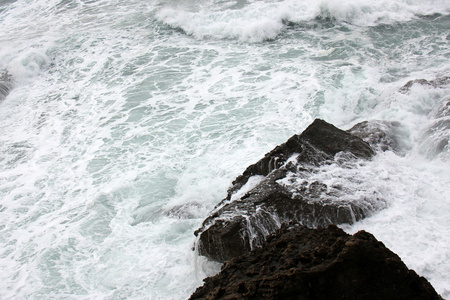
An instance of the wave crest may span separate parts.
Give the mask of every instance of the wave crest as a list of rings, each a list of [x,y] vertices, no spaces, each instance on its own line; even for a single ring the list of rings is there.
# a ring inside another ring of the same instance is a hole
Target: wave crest
[[[191,6],[185,7],[178,5],[176,7],[166,6],[157,13],[158,20],[174,28],[180,29],[187,34],[193,36],[197,39],[230,39],[249,42],[258,42],[275,39],[290,25],[297,24],[304,25],[310,23],[316,23],[324,20],[331,21],[332,25],[339,23],[357,26],[375,26],[381,24],[388,24],[408,21],[419,16],[450,13],[450,2],[443,0],[432,0],[425,3],[419,0],[371,1],[342,0],[338,2],[330,0],[316,1],[312,0],[300,1],[291,0],[279,2],[247,2],[238,6],[215,6],[214,2],[195,10]]]

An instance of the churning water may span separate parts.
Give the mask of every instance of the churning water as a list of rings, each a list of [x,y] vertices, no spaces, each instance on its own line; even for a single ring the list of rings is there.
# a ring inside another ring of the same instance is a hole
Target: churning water
[[[292,135],[301,132],[315,118],[322,118],[345,130],[362,120],[396,120],[402,125],[401,151],[381,153],[356,171],[332,168],[317,175],[319,180],[333,180],[349,186],[361,179],[365,181],[364,198],[374,193],[385,201],[386,208],[363,221],[345,228],[349,233],[365,228],[401,257],[408,266],[427,278],[444,298],[450,298],[450,132],[449,101],[450,87],[415,84],[406,93],[398,90],[409,80],[421,78],[431,80],[447,76],[450,70],[450,3],[446,0],[340,0],[259,0],[146,0],[0,0],[0,78],[8,78],[9,93],[0,103],[0,299],[185,299],[201,284],[204,277],[217,271],[219,266],[207,262],[192,251],[194,232],[211,209],[225,196],[228,184],[250,164]]]

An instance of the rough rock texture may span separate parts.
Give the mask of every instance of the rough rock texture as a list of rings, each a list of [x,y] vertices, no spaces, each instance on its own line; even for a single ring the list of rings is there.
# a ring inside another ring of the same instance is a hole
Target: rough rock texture
[[[0,73],[0,101],[4,100],[9,93],[12,87],[12,76],[6,71],[2,72],[4,73]]]
[[[256,175],[261,175],[265,176],[274,170],[282,166],[293,154],[298,153],[297,164],[308,164],[317,165],[328,159],[333,159],[337,152],[346,151],[357,157],[368,159],[374,155],[373,149],[358,138],[349,134],[322,120],[317,119],[300,135],[294,135],[285,143],[278,146],[270,152],[266,154],[264,158],[247,168],[244,173],[233,181],[233,185],[229,193],[241,188],[247,181],[249,177]]]
[[[293,136],[285,143],[277,147],[255,164],[250,166],[234,181],[226,199],[221,202],[212,214],[195,233],[199,238],[196,246],[200,254],[217,261],[221,262],[243,254],[260,246],[268,235],[276,231],[283,224],[292,221],[314,228],[327,226],[331,224],[353,223],[365,217],[382,206],[376,203],[379,199],[361,199],[347,198],[342,186],[327,186],[325,183],[307,179],[319,170],[321,166],[334,163],[343,163],[357,159],[370,159],[374,154],[372,148],[364,141],[321,120],[315,120],[302,134]]]
[[[218,275],[205,279],[204,285],[196,290],[190,299],[313,299],[317,300],[342,299],[409,299],[441,299],[427,280],[408,269],[398,256],[389,250],[369,233],[361,231],[351,236],[331,224],[327,229],[309,229],[303,226],[283,226],[275,235],[268,238],[263,248],[226,262]]]
[[[405,147],[402,143],[401,138],[405,133],[400,123],[395,121],[372,120],[374,121],[367,121],[361,122],[355,125],[350,129],[346,131],[351,134],[360,138],[368,143],[373,148],[382,151],[392,151],[398,154],[402,154]]]
[[[411,88],[414,85],[419,85],[430,86],[434,88],[438,88],[443,87],[449,84],[450,84],[450,77],[446,76],[442,77],[439,77],[433,80],[419,79],[409,81],[403,86],[399,89],[399,92],[403,93],[407,93]]]

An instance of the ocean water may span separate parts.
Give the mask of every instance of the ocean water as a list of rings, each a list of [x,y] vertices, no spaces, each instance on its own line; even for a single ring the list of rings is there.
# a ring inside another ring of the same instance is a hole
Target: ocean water
[[[450,76],[450,2],[446,0],[321,0],[221,0],[152,0],[148,1],[64,0],[0,0],[0,78],[12,77],[10,93],[0,103],[0,299],[187,299],[205,277],[218,271],[220,266],[197,256],[192,250],[195,239],[193,233],[216,204],[224,197],[231,181],[249,165],[294,134],[300,133],[317,117],[344,129],[364,120],[399,121],[401,151],[379,153],[373,160],[350,169],[329,166],[317,174],[318,180],[331,181],[351,187],[362,182],[363,189],[353,189],[352,197],[379,197],[386,208],[344,230],[352,233],[364,228],[398,254],[409,267],[428,279],[444,298],[450,299],[450,148],[449,85],[438,86],[415,84],[406,93],[398,90],[410,80],[423,78],[429,80]]]

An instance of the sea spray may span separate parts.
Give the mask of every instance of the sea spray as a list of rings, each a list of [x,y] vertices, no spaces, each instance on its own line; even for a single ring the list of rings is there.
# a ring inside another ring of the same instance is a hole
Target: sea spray
[[[408,94],[398,90],[410,80],[421,79],[431,80],[448,75],[448,45],[449,1],[343,1],[338,7],[333,1],[129,1],[122,3],[107,1],[68,1],[18,0],[1,2],[0,8],[0,68],[13,76],[14,86],[0,105],[0,269],[0,295],[1,299],[74,297],[82,299],[186,299],[212,270],[204,272],[201,266],[209,264],[194,256],[194,230],[226,194],[229,183],[247,166],[319,117],[342,128],[350,128],[357,122],[375,119],[400,122],[404,128],[405,154],[401,156],[389,152],[378,154],[373,163],[360,167],[385,201],[386,208],[348,230],[366,229],[401,256],[408,266],[429,279],[444,298],[450,297],[448,255],[448,162],[445,151],[428,156],[423,135],[433,124],[430,115],[435,105],[450,93],[448,87],[414,86]],[[336,180],[353,180],[349,173],[343,173]],[[195,270],[195,258],[200,266]]]

